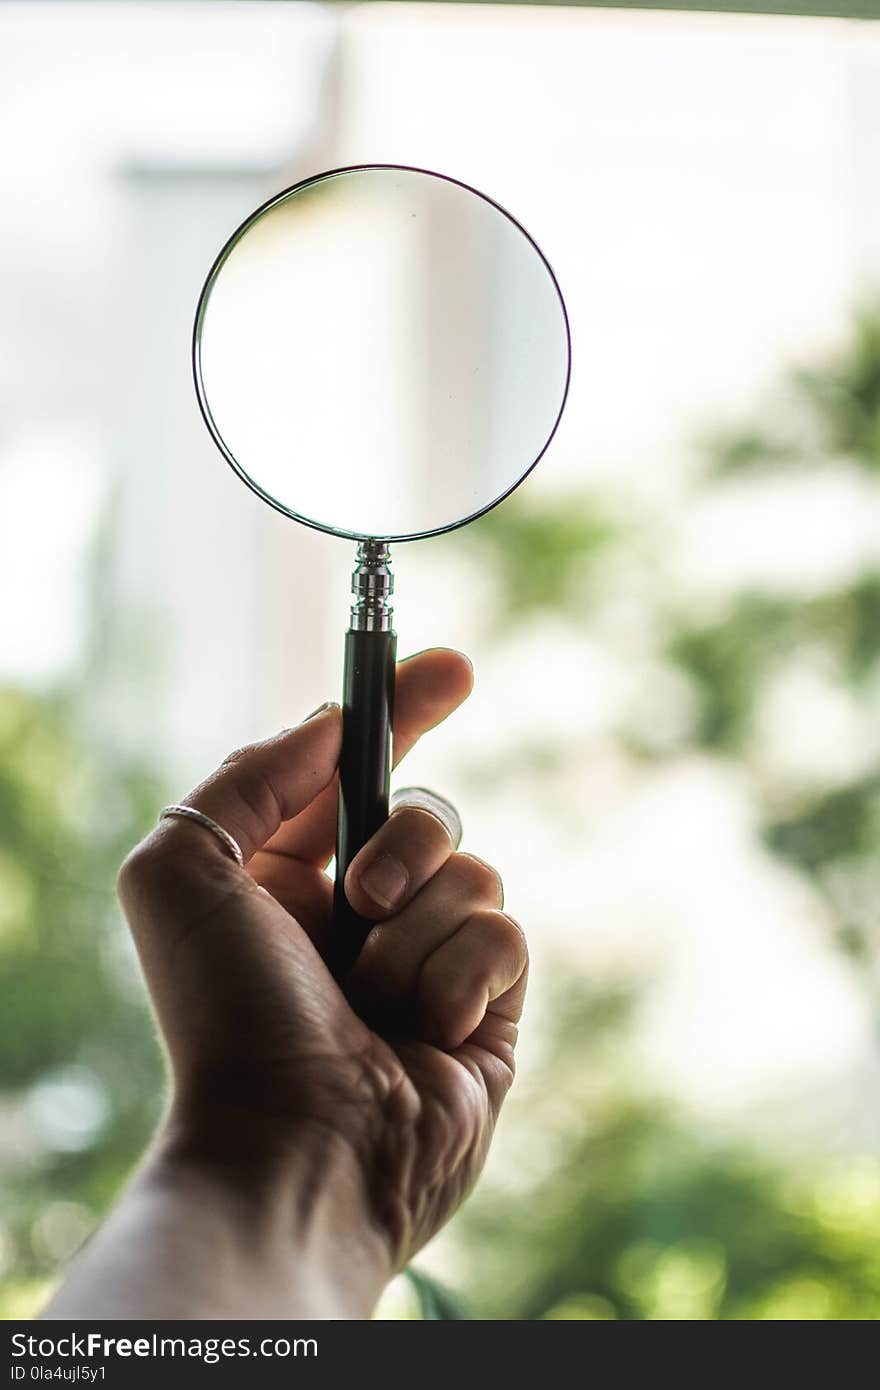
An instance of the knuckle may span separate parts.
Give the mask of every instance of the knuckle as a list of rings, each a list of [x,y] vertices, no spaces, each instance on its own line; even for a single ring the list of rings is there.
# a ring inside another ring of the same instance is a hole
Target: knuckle
[[[503,902],[503,883],[499,872],[492,866],[472,854],[458,854],[456,859],[465,882],[477,899],[487,901],[499,907]]]
[[[529,954],[525,933],[519,923],[508,915],[500,911],[483,914],[483,919],[490,941],[494,943],[495,949],[508,958],[519,976],[528,964]]]
[[[467,969],[459,972],[461,987],[483,992],[492,999],[522,979],[528,968],[528,952],[524,934],[519,924],[499,910],[485,909],[472,914],[463,928],[461,936],[461,949],[466,951]]]
[[[247,760],[255,750],[258,745],[251,743],[238,747],[228,754],[223,760],[221,767],[225,768],[236,765],[243,761]]]
[[[167,868],[165,855],[161,853],[157,843],[158,837],[155,830],[128,853],[118,871],[116,885],[119,898],[124,903],[142,895],[165,882]]]
[[[267,770],[266,761],[261,755],[265,747],[261,742],[244,746],[230,754],[218,770],[197,788],[190,799],[197,804],[204,793],[212,793],[215,797],[221,794],[224,802],[229,802],[231,815],[236,819],[239,812],[246,818],[251,816],[262,828],[270,829],[275,814],[281,817],[282,807]]]
[[[246,811],[261,825],[268,827],[271,820],[273,793],[266,779],[258,768],[250,765],[239,767],[235,776],[234,793]]]
[[[118,871],[116,884],[118,899],[126,913],[155,915],[181,912],[210,893],[224,891],[238,883],[237,867],[230,858],[192,854],[179,846],[167,822],[163,822],[129,852]]]
[[[490,939],[516,944],[520,948],[525,949],[525,934],[519,923],[507,913],[499,909],[489,908],[481,908],[471,915],[470,922],[479,928]]]

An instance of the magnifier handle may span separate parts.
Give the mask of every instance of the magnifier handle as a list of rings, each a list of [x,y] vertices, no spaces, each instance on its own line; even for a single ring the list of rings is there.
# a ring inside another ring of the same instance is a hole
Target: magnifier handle
[[[346,898],[343,885],[347,869],[358,852],[388,818],[396,646],[395,632],[351,630],[346,634],[343,693],[343,733],[340,763],[336,861],[336,877],[332,923],[327,962],[336,979],[343,979],[355,961],[373,923],[355,912]]]

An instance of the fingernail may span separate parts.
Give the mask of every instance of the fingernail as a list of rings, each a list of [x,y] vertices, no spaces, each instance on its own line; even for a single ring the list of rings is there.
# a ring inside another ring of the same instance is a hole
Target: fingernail
[[[359,876],[360,886],[378,907],[389,910],[395,907],[404,894],[408,880],[408,874],[404,865],[394,856],[384,854],[370,864]]]
[[[327,710],[335,707],[335,702],[329,701],[322,704],[305,717],[302,721],[302,723],[308,722],[323,712]]]

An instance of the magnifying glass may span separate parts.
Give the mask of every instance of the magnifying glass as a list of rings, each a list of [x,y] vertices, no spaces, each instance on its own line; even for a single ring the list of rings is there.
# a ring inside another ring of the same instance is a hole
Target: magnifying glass
[[[358,542],[350,626],[346,636],[331,969],[343,978],[373,925],[353,912],[342,887],[348,865],[388,816],[396,638],[392,629],[390,544],[446,533],[491,510],[523,481],[548,448],[564,409],[570,374],[570,334],[565,306],[553,270],[535,242],[510,213],[478,190],[447,176],[407,166],[367,165],[323,172],[286,189],[257,209],[233,233],[212,265],[198,302],[193,335],[193,369],[198,402],[209,430],[226,460],[249,487],[278,511],[311,527]]]

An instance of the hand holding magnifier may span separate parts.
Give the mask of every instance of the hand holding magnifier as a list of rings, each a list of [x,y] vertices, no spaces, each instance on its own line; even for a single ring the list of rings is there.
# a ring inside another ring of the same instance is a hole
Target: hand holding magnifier
[[[440,534],[473,520],[503,500],[533,468],[554,436],[566,399],[570,368],[570,339],[566,311],[555,277],[540,249],[509,213],[471,187],[441,175],[402,166],[371,165],[322,173],[283,192],[259,208],[233,233],[213,265],[199,299],[193,339],[193,366],[199,404],[211,434],[224,456],[247,485],[277,510],[312,527],[359,542],[352,584],[354,599],[345,649],[343,724],[331,966],[338,978],[345,976],[372,926],[349,906],[342,887],[349,862],[387,818],[396,639],[392,629],[390,543]]]

